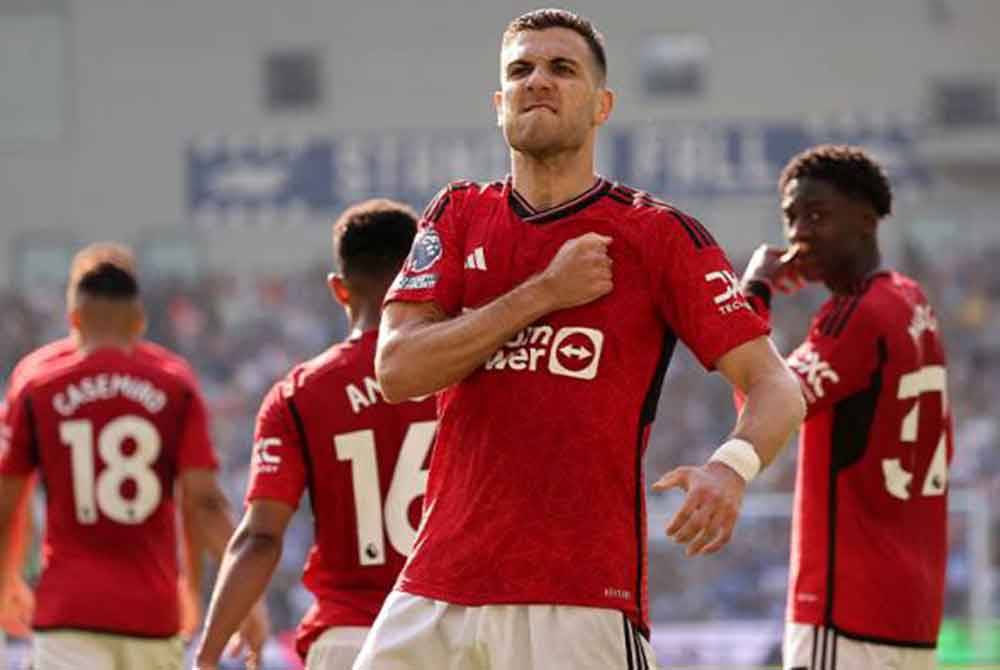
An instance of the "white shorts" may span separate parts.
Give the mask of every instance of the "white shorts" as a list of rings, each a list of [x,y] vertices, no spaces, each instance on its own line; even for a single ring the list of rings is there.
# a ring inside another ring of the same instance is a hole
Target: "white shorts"
[[[369,630],[369,627],[345,626],[338,626],[327,629],[310,645],[306,659],[306,670],[350,670],[361,649]]]
[[[145,670],[183,670],[183,643],[179,637],[167,638],[144,638],[120,635],[67,630],[53,631],[36,631],[33,636],[33,670],[115,670],[119,668],[141,668]]]
[[[387,597],[352,670],[598,670],[657,670],[653,650],[647,641],[621,612],[605,609],[558,605],[505,605],[461,606],[396,591]]]
[[[864,642],[842,636],[835,630],[820,626],[794,623],[786,623],[783,650],[783,670],[934,670],[937,666],[936,650]]]

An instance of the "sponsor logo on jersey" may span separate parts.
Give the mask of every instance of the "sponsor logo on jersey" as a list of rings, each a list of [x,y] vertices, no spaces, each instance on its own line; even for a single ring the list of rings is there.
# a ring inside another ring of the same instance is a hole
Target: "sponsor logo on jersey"
[[[414,241],[409,264],[411,271],[419,273],[428,270],[441,258],[443,251],[440,239],[435,229],[431,227],[419,232]]]
[[[253,453],[257,470],[262,473],[272,473],[277,472],[281,463],[281,456],[271,452],[272,448],[281,446],[281,438],[262,438],[254,444]]]
[[[826,361],[822,360],[810,341],[795,351],[788,360],[789,367],[799,375],[806,400],[811,404],[824,397],[826,393],[826,384],[835,384],[840,382],[839,374]]]
[[[484,366],[487,371],[506,370],[535,372],[541,370],[557,375],[592,381],[597,375],[603,346],[604,336],[600,330],[582,327],[564,327],[557,330],[548,325],[530,326],[521,331],[488,359]]]
[[[742,309],[751,309],[740,289],[740,281],[731,270],[722,270],[707,273],[704,278],[707,283],[716,284],[715,288],[717,292],[713,299],[719,310],[720,314],[729,314]]]
[[[910,335],[914,342],[919,342],[921,335],[926,332],[937,332],[938,328],[938,322],[930,305],[917,305],[914,310],[913,317],[908,329]]]
[[[393,290],[411,290],[432,289],[437,283],[438,279],[438,275],[434,273],[427,273],[429,274],[411,275],[400,274],[394,283]]]

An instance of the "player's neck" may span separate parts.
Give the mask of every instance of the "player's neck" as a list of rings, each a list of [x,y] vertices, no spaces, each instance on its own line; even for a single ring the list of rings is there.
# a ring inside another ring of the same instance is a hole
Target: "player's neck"
[[[135,339],[131,337],[112,332],[104,333],[90,333],[84,334],[77,331],[74,335],[79,350],[84,353],[88,354],[101,349],[118,349],[126,351],[130,351],[135,345]]]
[[[592,148],[588,146],[571,153],[565,153],[541,159],[516,151],[512,151],[512,175],[513,187],[535,210],[544,210],[568,201],[591,188],[597,178],[595,173]]]
[[[362,335],[367,332],[378,329],[380,321],[381,311],[381,303],[377,304],[362,304],[352,305],[348,313],[349,321],[350,338],[354,339]]]
[[[856,255],[851,263],[847,264],[837,276],[829,278],[825,283],[831,292],[842,295],[855,293],[860,285],[871,275],[881,267],[881,256],[877,248],[872,248]]]

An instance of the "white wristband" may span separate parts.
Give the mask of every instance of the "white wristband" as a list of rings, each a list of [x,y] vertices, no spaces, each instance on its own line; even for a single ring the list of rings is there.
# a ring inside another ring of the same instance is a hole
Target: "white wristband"
[[[721,445],[710,458],[708,462],[717,461],[722,463],[733,469],[747,482],[751,481],[761,469],[761,461],[756,451],[751,443],[745,440],[733,438]]]

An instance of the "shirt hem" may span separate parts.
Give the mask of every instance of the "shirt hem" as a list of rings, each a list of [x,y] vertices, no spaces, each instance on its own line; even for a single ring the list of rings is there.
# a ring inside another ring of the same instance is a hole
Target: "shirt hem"
[[[641,620],[634,608],[617,607],[599,599],[552,597],[531,598],[520,596],[499,596],[482,594],[472,595],[466,593],[458,594],[452,591],[409,581],[401,582],[396,586],[396,590],[417,596],[434,599],[461,606],[474,607],[494,605],[552,605],[585,607],[620,612],[630,620],[648,637],[650,630],[648,622]]]

